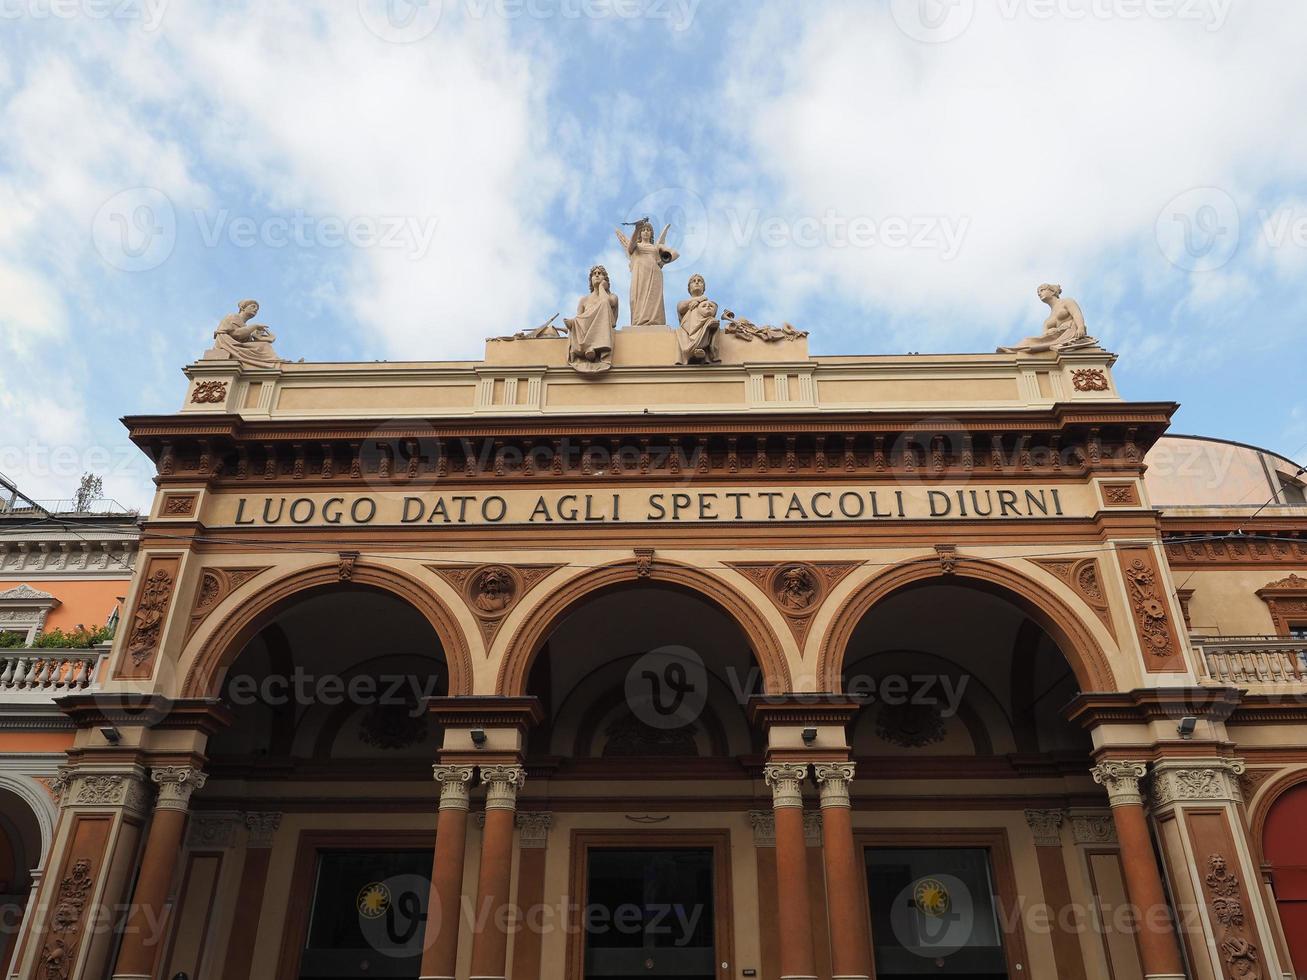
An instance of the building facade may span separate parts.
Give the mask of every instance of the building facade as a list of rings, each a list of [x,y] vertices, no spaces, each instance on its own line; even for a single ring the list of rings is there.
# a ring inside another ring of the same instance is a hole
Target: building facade
[[[113,631],[132,579],[138,534],[137,516],[108,501],[85,502],[80,508],[72,501],[47,501],[35,506],[0,500],[0,911],[0,961],[7,976],[32,892],[43,872],[58,818],[57,802],[51,787],[74,742],[75,724],[55,705],[55,697],[97,689]]]
[[[604,303],[584,301],[567,339],[545,328],[490,342],[482,362],[315,364],[278,362],[242,313],[223,321],[216,350],[190,366],[179,412],[126,420],[159,475],[122,626],[97,687],[57,698],[76,733],[56,781],[59,821],[10,975],[22,978],[693,978],[762,977],[1286,978],[1307,967],[1307,861],[1296,829],[1307,814],[1307,734],[1302,633],[1307,627],[1307,520],[1296,464],[1243,446],[1165,436],[1175,405],[1125,400],[1112,378],[1113,356],[1089,341],[985,355],[810,357],[803,333],[681,314],[681,327],[612,328]]]

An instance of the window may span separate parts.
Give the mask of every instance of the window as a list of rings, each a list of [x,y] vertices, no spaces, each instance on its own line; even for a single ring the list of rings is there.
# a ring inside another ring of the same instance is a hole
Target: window
[[[1280,503],[1288,505],[1307,505],[1307,488],[1297,480],[1282,474],[1278,477],[1280,481]]]

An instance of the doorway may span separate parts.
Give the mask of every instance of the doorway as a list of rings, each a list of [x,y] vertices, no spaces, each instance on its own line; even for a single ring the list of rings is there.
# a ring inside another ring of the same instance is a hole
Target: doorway
[[[726,852],[713,837],[652,833],[639,835],[578,832],[574,850],[574,876],[582,887],[571,973],[578,980],[623,980],[634,976],[651,980],[714,980],[730,960],[725,894],[726,872],[723,863]]]

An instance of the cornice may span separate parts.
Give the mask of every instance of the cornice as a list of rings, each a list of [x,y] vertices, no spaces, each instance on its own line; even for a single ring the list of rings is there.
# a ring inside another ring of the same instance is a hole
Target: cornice
[[[162,730],[195,730],[211,736],[227,727],[233,718],[230,709],[218,700],[206,698],[169,699],[160,695],[137,695],[103,692],[92,694],[70,695],[54,699],[54,703],[81,729],[107,725],[141,726]]]
[[[1064,709],[1064,717],[1087,728],[1106,723],[1145,723],[1157,720],[1178,719],[1189,716],[1221,721],[1230,717],[1240,703],[1245,692],[1229,687],[1176,687],[1138,689],[1126,692],[1093,692],[1077,695]]]
[[[524,731],[544,719],[544,713],[538,698],[529,697],[473,696],[429,697],[425,702],[429,713],[441,725],[447,727],[479,726],[484,727],[509,727]]]
[[[846,726],[866,704],[867,700],[843,694],[824,693],[820,694],[759,695],[751,696],[746,707],[750,723],[765,729],[780,725],[833,725]],[[829,752],[815,750],[811,752],[797,751],[805,757],[829,756]]]

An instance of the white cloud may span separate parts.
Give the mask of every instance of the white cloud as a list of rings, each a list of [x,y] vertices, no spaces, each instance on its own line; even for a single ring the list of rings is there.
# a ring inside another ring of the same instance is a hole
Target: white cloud
[[[734,118],[762,179],[742,206],[767,198],[763,211],[789,219],[817,217],[966,221],[966,237],[959,256],[946,262],[940,248],[772,248],[750,241],[747,260],[757,286],[798,306],[831,289],[868,308],[933,320],[938,335],[967,338],[1014,314],[1038,322],[1034,286],[1050,278],[1080,295],[1091,277],[1182,279],[1187,273],[1168,264],[1153,239],[1153,227],[1166,202],[1188,188],[1216,185],[1247,205],[1279,179],[1298,179],[1307,160],[1307,140],[1284,122],[1297,117],[1307,85],[1307,64],[1297,50],[1307,29],[1307,6],[1295,0],[1274,0],[1238,6],[1218,31],[1196,22],[1171,19],[1039,19],[1028,12],[1046,5],[977,2],[971,26],[949,43],[921,44],[900,31],[887,5],[806,6],[789,19],[765,18],[741,40],[742,63],[734,73],[724,117]],[[1228,296],[1228,284],[1199,286],[1194,302]],[[761,91],[740,78],[770,80]],[[1008,20],[999,12],[1014,6],[1023,13]]]

